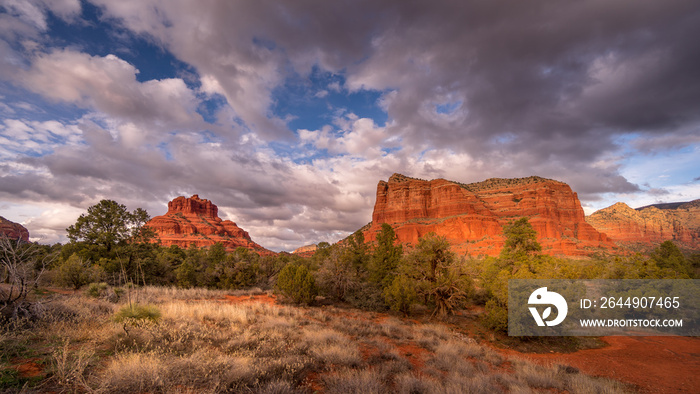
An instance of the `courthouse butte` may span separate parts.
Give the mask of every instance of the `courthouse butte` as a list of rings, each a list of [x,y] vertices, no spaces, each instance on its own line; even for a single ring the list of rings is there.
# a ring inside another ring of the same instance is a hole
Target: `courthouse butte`
[[[377,187],[377,196],[371,223],[363,229],[366,240],[373,241],[384,222],[391,225],[402,244],[417,244],[419,238],[431,232],[447,237],[456,253],[473,255],[498,255],[506,240],[502,237],[503,226],[516,219],[526,216],[536,232],[544,253],[555,255],[583,256],[599,250],[612,250],[614,245],[605,234],[601,233],[585,221],[585,216],[578,197],[567,184],[539,177],[512,179],[490,179],[479,183],[463,184],[442,179],[427,181],[394,174],[387,181],[380,181]]]
[[[241,246],[254,251],[262,255],[268,255],[274,253],[252,241],[248,233],[229,220],[223,220],[218,217],[218,207],[206,199],[201,199],[196,194],[189,198],[178,197],[168,203],[168,210],[166,214],[152,218],[146,225],[155,231],[161,245],[166,246],[176,245],[185,248],[193,244],[198,247],[205,247],[220,243],[230,252]]]

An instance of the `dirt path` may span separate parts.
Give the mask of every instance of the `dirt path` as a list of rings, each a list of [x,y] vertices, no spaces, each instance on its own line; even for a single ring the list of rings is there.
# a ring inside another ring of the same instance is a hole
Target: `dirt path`
[[[645,393],[700,393],[700,338],[688,337],[638,337],[612,336],[600,338],[610,345],[604,348],[583,350],[568,354],[555,353],[545,354],[526,354],[513,351],[505,351],[510,355],[516,355],[535,360],[544,360],[577,367],[584,373],[596,376],[604,376],[636,385]]]

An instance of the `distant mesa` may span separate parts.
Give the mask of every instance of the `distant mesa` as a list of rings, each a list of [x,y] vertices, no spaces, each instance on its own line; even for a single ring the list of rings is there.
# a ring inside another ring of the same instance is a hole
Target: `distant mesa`
[[[27,229],[23,226],[21,224],[15,223],[0,216],[0,236],[4,236],[10,239],[14,239],[15,240],[19,239],[25,242],[29,242],[29,233]]]
[[[293,251],[292,254],[299,255],[305,257],[309,257],[313,255],[316,251],[317,247],[316,243],[311,245],[306,245],[298,248]]]
[[[656,204],[640,208],[633,209],[624,203],[617,203],[611,206],[600,210],[587,217],[586,221],[599,231],[607,234],[613,241],[622,246],[643,246],[654,245],[669,240],[674,240],[679,246],[691,249],[700,249],[700,199],[689,202],[677,203]]]
[[[168,210],[166,214],[152,218],[146,225],[154,230],[162,246],[176,245],[185,249],[193,244],[198,247],[207,247],[220,242],[227,250],[232,251],[239,247],[243,247],[254,251],[262,255],[269,255],[274,253],[253,242],[248,233],[229,220],[221,220],[218,216],[218,207],[207,199],[201,199],[196,194],[189,198],[178,197],[168,203]]]
[[[495,178],[476,183],[466,184],[440,179],[426,181],[394,173],[388,180],[378,182],[376,200],[371,222],[363,231],[367,241],[374,241],[384,222],[390,224],[403,244],[417,244],[420,237],[432,232],[447,238],[457,253],[473,255],[498,255],[505,242],[502,231],[505,224],[526,216],[537,233],[544,252],[553,255],[584,256],[596,251],[613,249],[614,245],[606,236],[587,223],[578,197],[566,183],[534,176],[526,178],[510,179]]]

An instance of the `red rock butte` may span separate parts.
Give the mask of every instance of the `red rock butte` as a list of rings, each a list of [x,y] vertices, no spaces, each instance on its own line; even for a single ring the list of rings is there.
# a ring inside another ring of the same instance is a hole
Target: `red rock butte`
[[[16,240],[19,239],[25,242],[29,242],[29,233],[27,229],[23,226],[21,224],[15,223],[0,216],[0,236],[4,236],[10,239]]]
[[[176,245],[185,249],[193,244],[198,247],[207,247],[220,242],[228,251],[232,251],[239,247],[250,249],[262,255],[269,255],[274,253],[253,242],[248,233],[229,220],[223,220],[218,217],[218,207],[210,201],[205,199],[200,199],[198,195],[194,195],[188,199],[182,196],[176,198],[168,203],[168,210],[166,214],[152,218],[146,225],[156,232],[157,238],[154,242],[160,241],[161,245],[166,246]]]
[[[374,241],[383,223],[391,224],[401,244],[417,244],[420,237],[432,232],[447,237],[456,253],[473,255],[498,255],[504,244],[503,226],[522,217],[528,217],[531,224],[536,231],[544,253],[555,255],[584,256],[603,249],[608,250],[614,248],[614,244],[603,234],[586,222],[584,213],[576,193],[565,183],[533,176],[519,179],[489,179],[479,183],[463,184],[442,179],[426,181],[395,174],[389,178],[388,182],[380,181],[377,187],[377,196],[371,223],[363,230],[367,241]]]
[[[682,247],[696,250],[700,249],[700,199],[685,203],[671,204],[659,204],[663,209],[653,206],[634,209],[623,203],[617,203],[609,207],[597,211],[586,218],[587,222],[598,230],[607,234],[613,241],[622,246],[656,246],[660,243],[668,240],[672,240]]]

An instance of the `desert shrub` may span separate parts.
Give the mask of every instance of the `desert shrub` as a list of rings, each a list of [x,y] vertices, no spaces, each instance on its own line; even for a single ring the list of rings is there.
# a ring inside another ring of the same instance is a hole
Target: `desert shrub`
[[[409,314],[411,310],[411,305],[416,302],[417,296],[412,282],[405,275],[395,276],[390,286],[385,289],[383,294],[386,302],[393,311],[401,312],[405,315]]]
[[[77,290],[89,283],[100,279],[101,273],[99,268],[92,265],[89,261],[82,258],[76,254],[73,254],[58,266],[57,269],[56,279],[58,284],[62,286],[71,287]]]
[[[355,308],[371,311],[386,311],[388,307],[382,292],[382,288],[378,284],[371,282],[358,282],[353,292],[349,293],[346,297],[345,300]]]
[[[96,298],[104,297],[107,293],[108,287],[107,283],[102,282],[100,283],[96,283],[92,282],[88,287],[86,294],[91,297]]]
[[[158,322],[161,316],[161,312],[156,306],[147,304],[144,305],[135,303],[133,304],[128,304],[119,309],[113,317],[113,320],[118,323],[122,323],[124,331],[129,335],[128,327],[141,327]]]
[[[397,283],[398,288],[402,290],[397,293],[407,295],[407,287],[413,287],[419,299],[424,300],[426,304],[433,307],[433,316],[444,317],[448,314],[453,314],[458,308],[462,307],[473,292],[472,280],[466,273],[461,262],[450,248],[449,242],[445,237],[430,233],[420,239],[417,247],[408,254],[399,268],[400,276],[404,276],[409,283],[399,286],[400,282],[392,282],[392,284]],[[398,297],[400,301],[406,297]]]
[[[508,311],[506,307],[500,304],[496,300],[492,299],[487,302],[485,308],[485,313],[484,322],[486,326],[494,330],[504,332],[508,330]]]
[[[276,287],[282,294],[296,303],[310,304],[318,293],[314,277],[306,266],[293,264],[289,264],[283,268],[278,277]]]
[[[323,259],[316,275],[318,279],[318,284],[324,295],[327,295],[338,301],[345,301],[347,297],[354,293],[362,280],[360,273],[360,268],[355,263],[350,248],[337,245],[330,248],[327,256]]]

